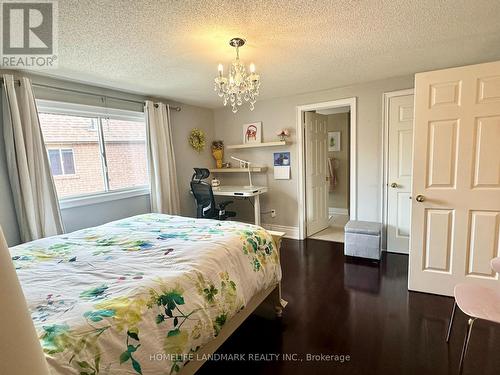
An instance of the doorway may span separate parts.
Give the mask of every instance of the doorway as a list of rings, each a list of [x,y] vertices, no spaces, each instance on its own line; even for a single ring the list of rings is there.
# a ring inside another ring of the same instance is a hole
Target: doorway
[[[298,123],[297,139],[299,154],[299,238],[303,239],[307,237],[336,242],[344,242],[344,226],[350,219],[356,219],[356,98],[348,98],[339,100],[301,106],[297,107]]]
[[[414,93],[413,89],[384,93],[384,200],[384,224],[383,244],[386,251],[405,254],[409,253],[410,232],[411,224],[411,200],[413,133],[414,115]]]

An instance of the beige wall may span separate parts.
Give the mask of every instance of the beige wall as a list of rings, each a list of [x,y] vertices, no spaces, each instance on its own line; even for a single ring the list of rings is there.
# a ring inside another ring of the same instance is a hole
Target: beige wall
[[[298,226],[297,170],[296,127],[296,106],[300,105],[351,97],[358,97],[358,177],[358,218],[366,220],[380,220],[380,201],[382,182],[381,159],[382,109],[382,92],[413,87],[413,76],[405,76],[317,92],[259,101],[253,113],[244,105],[235,116],[228,107],[214,110],[182,104],[182,112],[172,112],[174,145],[181,200],[182,215],[195,215],[194,203],[189,192],[189,182],[194,166],[209,167],[214,165],[209,148],[211,140],[221,138],[228,144],[242,143],[242,124],[263,120],[263,141],[277,140],[276,131],[286,127],[292,131],[291,146],[249,150],[226,150],[225,160],[230,161],[229,156],[234,155],[270,167],[267,173],[255,175],[254,184],[269,185],[269,193],[263,195],[262,211],[277,209],[277,217],[272,219],[269,214],[263,214],[263,223],[271,223],[288,226]],[[116,201],[97,206],[78,207],[63,210],[62,215],[68,231],[100,224],[104,222],[149,211],[149,198],[144,196],[121,201]],[[94,105],[104,105],[98,97],[45,90],[38,88],[34,91],[38,98],[68,101]],[[64,87],[140,100],[145,97],[75,83],[58,81],[42,77],[34,77],[34,82],[60,85]],[[291,180],[273,180],[273,152],[291,151]],[[15,244],[18,240],[16,221],[11,205],[11,198],[2,203],[0,223],[7,230],[10,244]],[[207,137],[207,148],[198,154],[188,145],[187,138],[191,129],[196,127],[205,130]],[[239,219],[253,221],[253,208],[247,201],[239,201],[230,209],[236,209]],[[247,184],[247,174],[220,177],[224,184]],[[0,163],[0,183],[7,191],[1,197],[10,196],[5,165]],[[106,106],[139,110],[143,106],[110,100]],[[90,210],[93,215],[86,215]],[[1,163],[4,157],[0,155]]]
[[[172,116],[174,147],[176,162],[177,175],[180,194],[181,212],[182,216],[196,216],[196,209],[193,197],[190,191],[190,182],[193,172],[193,167],[213,167],[213,161],[210,150],[210,145],[214,136],[213,110],[182,104],[182,112],[174,112]],[[192,148],[188,142],[188,136],[193,128],[197,128],[203,130],[206,136],[206,145],[204,150],[199,153]]]
[[[277,209],[277,217],[273,219],[269,214],[263,215],[263,223],[271,223],[288,226],[298,226],[297,171],[296,124],[296,106],[351,97],[358,97],[357,107],[358,131],[357,142],[358,172],[357,176],[358,218],[362,220],[380,220],[381,212],[381,203],[382,173],[381,168],[382,140],[382,96],[384,92],[413,87],[413,76],[404,76],[345,87],[273,99],[258,101],[253,113],[244,105],[235,116],[229,108],[215,109],[215,137],[223,139],[226,144],[242,143],[242,124],[263,120],[263,141],[276,141],[275,132],[282,128],[288,128],[292,130],[291,140],[293,144],[287,147],[267,148],[228,152],[226,159],[232,154],[272,167],[272,153],[279,151],[291,151],[292,180],[274,180],[271,167],[267,173],[257,176],[254,183],[269,185],[270,192],[263,195],[262,210],[266,211],[272,208]],[[246,175],[223,177],[223,183],[246,184]],[[244,203],[240,208],[239,216],[243,218],[252,218],[252,206]],[[261,90],[265,90],[265,81]]]
[[[334,208],[349,209],[349,113],[328,114],[328,132],[339,131],[341,140],[340,151],[328,151],[328,157],[337,160],[338,166],[335,170],[336,179],[337,183],[333,189],[329,191],[329,207]]]

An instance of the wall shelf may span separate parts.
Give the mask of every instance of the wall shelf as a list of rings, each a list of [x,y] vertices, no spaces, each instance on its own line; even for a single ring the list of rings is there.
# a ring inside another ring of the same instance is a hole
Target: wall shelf
[[[292,143],[289,141],[276,141],[274,142],[253,143],[246,144],[228,145],[224,147],[227,149],[239,149],[254,148],[267,147],[284,146],[289,145]]]
[[[247,168],[217,168],[208,170],[212,173],[243,173],[248,172]],[[251,167],[250,170],[253,173],[267,172],[267,167]]]

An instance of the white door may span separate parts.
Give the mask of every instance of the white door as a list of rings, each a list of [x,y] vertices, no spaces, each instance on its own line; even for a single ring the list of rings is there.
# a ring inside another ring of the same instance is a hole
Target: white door
[[[387,218],[387,251],[402,253],[409,253],[411,203],[410,199],[411,193],[412,161],[414,94],[408,95],[394,96],[388,98],[387,104],[388,124],[388,165]]]
[[[327,131],[328,119],[326,115],[322,115],[311,112],[305,112],[305,124],[306,140],[305,144],[306,172],[306,177],[307,237],[328,227],[328,188],[327,165]]]
[[[415,108],[411,246],[409,274],[409,289],[445,295],[452,295],[455,284],[462,282],[473,282],[500,288],[499,276],[490,269],[489,261],[499,254],[500,210],[500,62],[490,63],[416,74]]]

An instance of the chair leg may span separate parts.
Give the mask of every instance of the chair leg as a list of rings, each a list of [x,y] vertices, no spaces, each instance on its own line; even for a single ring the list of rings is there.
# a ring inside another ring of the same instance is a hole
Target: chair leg
[[[468,321],[467,329],[465,338],[462,350],[459,367],[459,374],[462,374],[463,369],[463,365],[467,351],[471,334],[472,329],[475,318],[470,318]]]
[[[452,311],[448,328],[446,337],[446,341],[448,344],[450,337],[454,320],[456,308],[457,305],[455,300]]]

